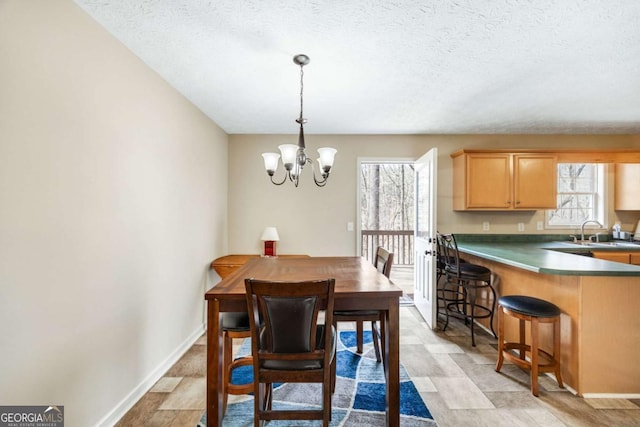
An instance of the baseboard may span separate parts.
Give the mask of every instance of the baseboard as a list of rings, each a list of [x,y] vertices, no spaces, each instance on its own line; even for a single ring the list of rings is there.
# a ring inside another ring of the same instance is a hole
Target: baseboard
[[[592,399],[602,399],[606,398],[611,399],[640,399],[640,393],[619,393],[621,394],[613,393],[584,393],[582,397]]]
[[[205,325],[202,324],[162,362],[137,386],[96,424],[98,427],[107,427],[112,426],[126,414],[135,404],[184,354],[202,335],[205,331]]]

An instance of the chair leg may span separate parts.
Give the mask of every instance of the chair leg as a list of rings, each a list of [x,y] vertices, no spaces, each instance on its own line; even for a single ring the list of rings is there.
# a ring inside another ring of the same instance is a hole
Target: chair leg
[[[380,363],[382,359],[381,358],[380,346],[378,341],[380,336],[380,334],[377,327],[377,321],[372,321],[371,324],[371,329],[372,339],[374,346],[376,358],[377,362]]]
[[[500,372],[504,360],[503,356],[504,346],[504,316],[501,305],[498,305],[498,358],[495,370],[496,372]]]
[[[225,332],[223,342],[223,376],[222,380],[223,388],[223,409],[222,411],[223,417],[226,412],[227,405],[228,399],[228,385],[231,380],[231,374],[232,352],[232,339],[229,334]]]
[[[538,381],[539,369],[539,356],[538,351],[539,341],[538,343],[539,335],[539,322],[537,317],[532,317],[531,320],[531,387],[531,391],[534,396],[538,397],[539,393]]]
[[[254,427],[260,427],[261,421],[260,417],[260,413],[263,407],[264,395],[266,391],[259,382],[256,382],[254,386]]]
[[[560,363],[560,354],[561,338],[560,333],[561,335],[560,324],[560,317],[554,322],[554,341],[553,358],[556,362],[555,374],[558,384],[560,388],[564,388],[561,374]]]
[[[358,320],[357,322],[356,320],[356,335],[357,347],[356,351],[358,354],[362,354],[363,350],[363,321]]]
[[[475,321],[475,314],[476,308],[475,310],[476,294],[476,287],[472,286],[468,291],[468,295],[470,310],[470,326],[472,343],[472,347],[476,347],[474,329],[475,324],[474,319]],[[465,315],[465,320],[467,318]]]
[[[386,332],[385,321],[386,321],[384,312],[380,312],[380,331],[379,329],[380,337],[380,345],[381,355],[383,366],[384,371],[386,372]]]
[[[273,388],[273,383],[268,383],[266,386],[266,396],[265,409],[270,410],[272,410]]]
[[[336,382],[336,362],[337,354],[334,354],[330,369],[331,369],[330,376],[331,374],[331,389],[332,393],[335,392]],[[339,333],[337,325],[337,322],[334,317],[333,327],[336,333],[336,339],[339,339]]]
[[[495,289],[493,285],[494,282],[493,277],[493,273],[489,283],[489,288],[491,293],[492,301],[490,317],[489,321],[490,323],[490,328],[495,338],[497,338],[497,335],[494,329],[493,323],[494,313],[495,313],[497,296]]]
[[[336,384],[337,378],[337,353],[334,353],[330,368],[331,382],[331,393],[332,395],[335,391]]]
[[[324,381],[322,386],[323,394],[323,427],[328,427],[331,420],[332,412],[331,403],[331,399],[332,393],[330,383],[328,386],[326,381]]]
[[[525,338],[526,334],[525,330],[526,322],[524,319],[520,319],[519,322],[519,338],[520,348],[519,355],[520,359],[525,360],[526,360],[526,352],[525,348],[526,344]]]
[[[445,323],[442,330],[445,332],[449,322],[449,303],[446,298],[447,292],[447,284],[450,284],[448,276],[445,276],[445,282],[443,286],[443,296],[444,306],[443,306],[445,313]]]

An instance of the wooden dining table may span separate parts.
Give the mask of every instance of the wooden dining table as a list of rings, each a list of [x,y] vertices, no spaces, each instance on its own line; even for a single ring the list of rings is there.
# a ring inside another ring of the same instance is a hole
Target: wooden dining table
[[[247,311],[244,282],[246,278],[275,281],[296,281],[335,278],[335,310],[379,310],[384,312],[384,317],[386,336],[385,346],[386,412],[386,426],[398,427],[400,422],[399,299],[402,294],[402,290],[381,273],[368,261],[361,257],[322,257],[292,258],[265,257],[252,259],[206,292],[207,310],[207,426],[221,426],[223,417],[223,374],[222,370],[223,354],[223,338],[221,324],[221,313],[233,311]]]

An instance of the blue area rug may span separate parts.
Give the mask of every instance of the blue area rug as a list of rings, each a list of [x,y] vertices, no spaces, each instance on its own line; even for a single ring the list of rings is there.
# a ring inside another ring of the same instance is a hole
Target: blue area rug
[[[356,339],[354,331],[341,331],[337,349],[337,375],[336,388],[332,398],[332,417],[331,426],[373,427],[385,425],[385,384],[382,364],[376,362],[373,350],[371,331],[365,331],[364,336],[365,345],[363,355],[355,354]],[[400,366],[400,399],[401,427],[436,427],[435,421],[403,366]],[[273,408],[281,408],[320,407],[321,388],[320,384],[279,384],[274,387]],[[239,396],[239,400],[229,404],[223,422],[223,426],[236,427],[253,427],[253,395]],[[272,421],[267,425],[274,426],[291,427],[314,426],[321,425],[321,421]],[[252,366],[234,370],[233,383],[243,383],[252,380]],[[250,341],[246,340],[238,354],[248,354],[250,350]],[[198,425],[206,426],[206,412]]]

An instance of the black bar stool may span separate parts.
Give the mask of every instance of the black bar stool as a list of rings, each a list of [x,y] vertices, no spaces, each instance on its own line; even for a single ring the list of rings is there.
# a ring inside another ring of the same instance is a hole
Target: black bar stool
[[[553,304],[544,300],[527,296],[514,295],[500,297],[498,301],[498,359],[495,371],[499,372],[505,358],[520,367],[531,371],[531,391],[534,396],[538,397],[538,374],[545,372],[554,372],[559,386],[563,389],[563,384],[560,369],[560,318],[561,310]],[[553,323],[553,355],[539,348],[539,323]],[[519,320],[519,342],[506,342],[504,335],[504,318],[506,314]],[[528,320],[530,324],[531,345],[525,343],[525,324]],[[519,354],[513,354],[510,350],[518,350]],[[525,359],[528,352],[531,359]],[[542,358],[545,363],[540,363]]]
[[[472,346],[475,346],[474,324],[476,319],[489,318],[490,328],[495,338],[497,336],[493,327],[493,321],[496,299],[496,292],[492,285],[492,274],[490,269],[480,265],[464,262],[460,258],[454,234],[439,234],[437,235],[438,255],[437,264],[438,282],[441,277],[445,277],[444,283],[438,290],[438,308],[442,301],[446,319],[443,331],[447,328],[450,316],[463,319],[465,324],[470,323]],[[490,292],[491,306],[485,306],[476,302],[478,293],[487,290]]]

